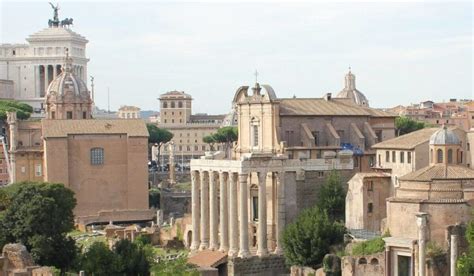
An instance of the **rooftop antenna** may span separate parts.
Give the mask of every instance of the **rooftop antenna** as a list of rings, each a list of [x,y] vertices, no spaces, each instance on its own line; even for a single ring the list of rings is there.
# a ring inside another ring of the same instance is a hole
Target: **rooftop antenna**
[[[108,94],[107,92],[108,96],[108,113],[110,113],[110,89],[108,86],[107,88]]]

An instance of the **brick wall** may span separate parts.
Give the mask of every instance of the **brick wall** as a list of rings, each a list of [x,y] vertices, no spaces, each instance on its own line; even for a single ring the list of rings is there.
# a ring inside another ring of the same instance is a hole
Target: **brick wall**
[[[285,261],[283,256],[270,255],[262,258],[255,256],[246,259],[238,258],[229,259],[228,264],[228,275],[240,276],[241,275],[254,275],[265,276],[285,274],[289,274],[289,268],[285,265]]]

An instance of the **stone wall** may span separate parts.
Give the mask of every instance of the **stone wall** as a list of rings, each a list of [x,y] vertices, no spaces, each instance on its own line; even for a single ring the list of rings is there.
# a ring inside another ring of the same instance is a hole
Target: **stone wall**
[[[376,254],[360,256],[347,256],[343,257],[341,263],[343,276],[376,276],[385,275],[385,252],[376,253]]]
[[[163,213],[164,219],[168,219],[172,213],[174,217],[181,217],[187,213],[191,213],[191,194],[189,191],[183,192],[166,192],[162,191],[160,199],[160,206]]]
[[[244,259],[240,258],[235,258],[229,259],[228,264],[228,275],[232,276],[251,275],[260,276],[287,275],[289,272],[289,270],[285,263],[284,256],[270,255],[265,257],[259,257],[255,256],[248,258]]]

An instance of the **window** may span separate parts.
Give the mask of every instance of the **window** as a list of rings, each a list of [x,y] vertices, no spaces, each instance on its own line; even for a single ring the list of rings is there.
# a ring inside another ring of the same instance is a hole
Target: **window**
[[[180,100],[178,103],[178,107],[181,108],[183,107],[183,104]]]
[[[201,146],[202,150],[203,151],[207,150],[206,149],[205,145],[203,145]]]
[[[369,181],[368,184],[368,185],[367,188],[368,186],[367,190],[369,191],[373,191],[373,181]]]
[[[52,111],[51,114],[51,118],[54,119],[55,119],[55,111]]]
[[[411,152],[407,152],[407,163],[411,164],[409,163],[411,163],[412,155],[411,156],[412,153]]]
[[[90,150],[91,156],[91,165],[102,165],[104,162],[104,149],[102,148],[93,148]]]
[[[319,136],[319,131],[313,131],[312,134],[314,138],[314,140],[315,146],[319,146],[320,141],[319,140],[320,134]]]
[[[378,166],[381,167],[381,156],[379,153],[378,158]]]
[[[438,149],[437,152],[437,163],[443,163],[443,151],[440,149]]]
[[[400,163],[404,163],[404,152],[402,151],[400,151]]]
[[[163,108],[167,108],[168,106],[167,102],[165,100],[163,103]],[[166,113],[165,114],[166,116]]]
[[[175,108],[175,103],[173,100],[171,103],[171,108]]]
[[[394,151],[392,151],[392,162],[395,163],[396,161],[396,152]]]
[[[453,153],[452,149],[449,149],[448,152],[448,163],[451,164],[453,163]]]
[[[432,148],[430,151],[430,162],[433,163],[434,163],[434,159],[433,150]]]
[[[390,162],[390,156],[389,151],[386,151],[385,158],[385,162],[388,162],[386,163]]]
[[[87,114],[84,110],[83,113],[83,119],[87,119]]]
[[[72,117],[72,111],[67,111],[67,119],[72,119],[73,115]]]
[[[42,176],[42,165],[40,164],[36,164],[35,169],[35,176]]]
[[[368,203],[368,212],[369,214],[373,212],[373,203]]]
[[[179,148],[179,151],[182,151],[182,146],[180,144]]]
[[[191,151],[190,148],[190,146],[187,146],[187,151]]]
[[[174,123],[174,119],[172,119],[172,123]]]
[[[256,147],[258,146],[258,141],[259,143],[258,138],[259,140],[258,131],[258,127],[259,126],[255,125],[253,127],[253,146]]]
[[[174,115],[174,112],[170,112],[173,114],[170,115]]]
[[[318,178],[323,178],[324,176],[324,172],[322,171],[318,171]]]
[[[198,151],[199,150],[197,145],[195,145],[194,148],[195,151]]]
[[[165,118],[164,123],[167,123],[167,120]]]
[[[253,215],[253,221],[258,221],[258,198],[257,196],[253,196],[252,199]]]

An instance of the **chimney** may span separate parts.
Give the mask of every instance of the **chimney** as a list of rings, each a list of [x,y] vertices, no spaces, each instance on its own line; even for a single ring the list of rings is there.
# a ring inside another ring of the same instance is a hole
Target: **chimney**
[[[327,101],[330,101],[332,97],[332,94],[331,93],[327,93],[324,95],[324,99]]]

